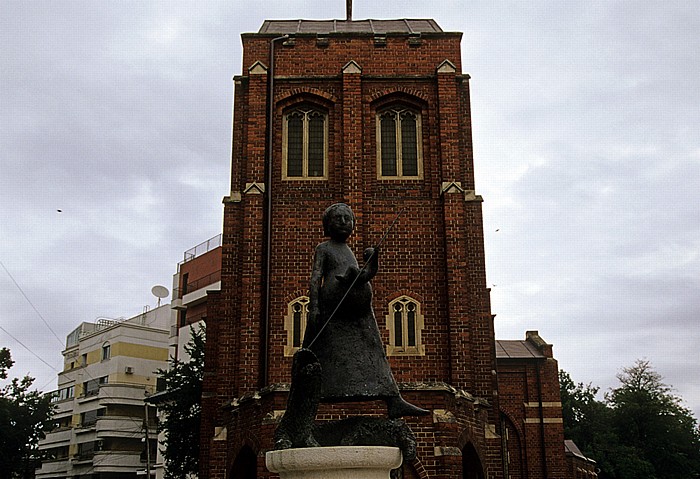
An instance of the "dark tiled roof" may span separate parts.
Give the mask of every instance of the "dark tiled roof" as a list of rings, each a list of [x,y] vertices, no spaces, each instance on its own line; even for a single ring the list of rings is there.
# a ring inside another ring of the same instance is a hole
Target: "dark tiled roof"
[[[564,442],[565,448],[565,452],[567,452],[574,455],[575,456],[585,459],[587,459],[580,450],[574,442],[573,440],[565,440]]]
[[[443,31],[433,19],[414,19],[380,20],[367,19],[369,20],[265,20],[258,33],[291,34],[305,33],[318,34],[341,33],[376,33],[380,34],[393,33],[438,33]]]
[[[585,456],[580,450],[574,442],[574,441],[568,439],[564,441],[565,453],[578,457],[580,459],[582,459],[591,464],[596,464],[596,461],[592,459]]]
[[[496,355],[497,359],[517,359],[540,358],[544,358],[546,357],[537,347],[527,340],[496,340]]]

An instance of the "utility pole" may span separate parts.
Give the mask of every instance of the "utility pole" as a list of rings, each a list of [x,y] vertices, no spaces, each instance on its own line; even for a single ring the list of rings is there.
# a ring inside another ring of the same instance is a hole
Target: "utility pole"
[[[148,404],[146,401],[144,404],[145,408],[144,427],[145,431],[146,451],[146,475],[147,479],[151,479],[151,472],[150,468],[151,464],[150,451],[149,428],[149,423]]]
[[[346,0],[346,20],[348,21],[352,21],[352,0]]]

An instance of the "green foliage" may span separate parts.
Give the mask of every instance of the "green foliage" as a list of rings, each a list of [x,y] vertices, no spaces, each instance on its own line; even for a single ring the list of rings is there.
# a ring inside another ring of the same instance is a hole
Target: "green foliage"
[[[34,478],[34,469],[40,465],[40,460],[38,452],[38,441],[44,437],[44,432],[49,429],[53,409],[49,397],[35,390],[29,391],[35,379],[28,376],[21,379],[15,378],[8,384],[0,388],[0,478]],[[0,351],[0,379],[7,379],[9,370],[14,363],[11,358],[10,351],[3,347]]]
[[[10,350],[6,348],[2,348],[0,351],[0,379],[7,379],[7,371],[13,366],[14,362],[11,358]]]
[[[620,386],[610,390],[603,401],[597,400],[596,395],[599,389],[590,385],[576,384],[565,371],[560,371],[560,380],[565,436],[573,440],[586,455],[596,460],[601,472],[600,479],[634,479],[642,477],[653,479],[682,479],[700,477],[700,431],[690,411],[682,406],[681,399],[672,394],[671,388],[664,384],[661,377],[651,366],[649,361],[638,361],[632,367],[626,368],[618,375]]]
[[[163,413],[160,428],[165,434],[162,451],[165,459],[165,479],[185,478],[190,474],[197,474],[200,436],[202,383],[204,370],[204,354],[205,332],[203,327],[197,330],[190,328],[192,338],[184,348],[191,358],[185,362],[171,358],[169,370],[158,370],[159,377],[165,382],[165,390],[158,402],[159,412]]]
[[[638,360],[632,367],[626,368],[617,376],[621,384],[618,388],[612,389],[606,398],[614,413],[613,426],[625,437],[625,443],[634,448],[653,465],[656,477],[660,479],[675,478],[687,478],[700,475],[700,433],[695,419],[690,411],[682,405],[682,399],[673,394],[671,388],[662,382],[662,376],[653,369],[648,361]]]

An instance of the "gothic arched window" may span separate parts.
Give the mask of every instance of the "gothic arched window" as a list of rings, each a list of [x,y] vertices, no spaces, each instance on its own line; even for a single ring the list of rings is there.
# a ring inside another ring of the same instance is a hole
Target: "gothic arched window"
[[[323,179],[327,178],[328,134],[328,114],[314,107],[302,106],[293,109],[285,113],[283,125],[283,178],[288,180],[299,179]]]
[[[284,356],[291,356],[301,347],[303,340],[307,322],[309,298],[306,296],[302,296],[289,303],[287,314],[284,321],[284,326],[287,333],[287,342],[284,348]]]
[[[407,296],[402,296],[390,302],[387,318],[387,327],[390,339],[387,349],[387,355],[425,355],[425,347],[422,343],[421,337],[421,333],[424,327],[424,318],[421,312],[419,302]]]
[[[377,112],[377,130],[378,146],[377,144],[379,177],[387,178],[418,179],[422,177],[421,117],[420,113],[412,109],[401,107],[391,107]]]

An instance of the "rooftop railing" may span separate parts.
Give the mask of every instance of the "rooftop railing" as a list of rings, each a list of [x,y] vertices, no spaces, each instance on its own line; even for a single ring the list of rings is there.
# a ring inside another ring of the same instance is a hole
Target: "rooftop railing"
[[[222,245],[222,235],[221,233],[207,240],[184,252],[184,258],[182,262],[180,262],[178,266],[189,261],[214,249]]]

